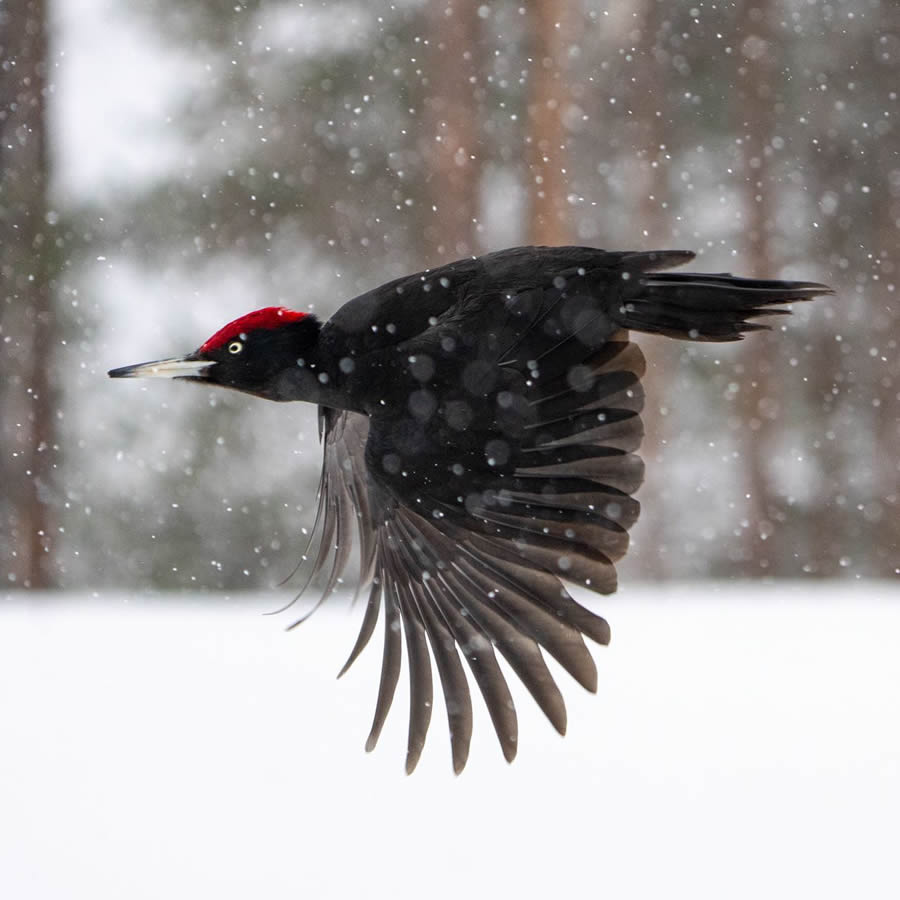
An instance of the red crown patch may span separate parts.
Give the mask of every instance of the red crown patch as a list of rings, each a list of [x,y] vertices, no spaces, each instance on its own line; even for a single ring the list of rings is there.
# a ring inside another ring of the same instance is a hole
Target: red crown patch
[[[210,337],[200,348],[201,353],[212,351],[235,339],[259,329],[276,329],[286,324],[299,321],[307,316],[307,314],[282,307],[267,307],[249,313],[229,323]]]

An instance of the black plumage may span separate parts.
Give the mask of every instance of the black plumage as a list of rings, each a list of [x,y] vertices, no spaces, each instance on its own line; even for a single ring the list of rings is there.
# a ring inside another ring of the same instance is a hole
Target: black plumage
[[[727,275],[658,272],[694,258],[688,251],[612,252],[580,247],[523,247],[465,260],[393,281],[344,304],[324,325],[308,315],[272,307],[235,320],[187,357],[113,370],[111,376],[174,375],[239,389],[274,400],[305,400],[319,404],[324,461],[308,576],[324,573],[326,596],[344,572],[355,539],[360,557],[359,587],[369,593],[360,633],[342,673],[351,665],[384,618],[383,667],[367,750],[374,747],[392,702],[405,641],[411,688],[407,771],[416,767],[429,727],[433,692],[431,660],[437,665],[449,721],[454,770],[465,766],[472,728],[472,704],[463,660],[481,691],[506,759],[516,756],[516,712],[496,652],[502,655],[558,731],[566,731],[566,706],[542,655],[548,652],[583,688],[596,691],[597,671],[583,638],[609,643],[608,623],[572,599],[567,583],[605,594],[616,589],[615,563],[624,553],[640,508],[633,495],[640,485],[644,357],[628,335],[631,329],[697,341],[732,341],[764,326],[751,319],[788,312],[782,305],[832,292],[817,283],[749,280]]]

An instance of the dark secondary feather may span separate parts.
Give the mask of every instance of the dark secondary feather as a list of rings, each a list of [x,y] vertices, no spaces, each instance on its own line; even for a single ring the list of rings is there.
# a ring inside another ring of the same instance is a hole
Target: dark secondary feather
[[[587,690],[596,690],[597,671],[582,636],[604,645],[610,640],[608,623],[576,602],[565,588],[567,582],[605,594],[616,590],[615,562],[624,554],[640,508],[633,496],[644,476],[640,458],[643,356],[628,334],[628,328],[693,340],[730,341],[763,326],[747,320],[784,311],[775,306],[830,292],[814,283],[745,280],[726,275],[656,273],[693,257],[685,252],[611,254],[582,248],[519,248],[402,279],[347,304],[322,328],[323,345],[352,346],[359,355],[391,351],[409,366],[397,370],[397,379],[409,378],[409,410],[375,408],[368,414],[320,408],[325,450],[311,574],[327,571],[326,593],[331,591],[347,564],[354,520],[360,558],[360,589],[369,591],[361,630],[341,675],[369,642],[384,609],[383,666],[367,749],[375,747],[400,677],[403,639],[411,672],[407,771],[414,770],[431,720],[433,655],[444,694],[455,772],[465,767],[472,728],[472,706],[463,660],[480,689],[506,759],[514,758],[517,746],[517,716],[496,652],[503,656],[558,731],[566,731],[566,706],[542,655],[545,650]]]

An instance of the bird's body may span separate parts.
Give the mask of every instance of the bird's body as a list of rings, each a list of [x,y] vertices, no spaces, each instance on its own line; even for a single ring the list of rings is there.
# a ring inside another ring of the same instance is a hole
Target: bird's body
[[[370,592],[362,628],[345,670],[367,643],[384,609],[384,661],[369,749],[375,744],[393,697],[405,638],[410,668],[411,706],[407,770],[415,767],[429,726],[432,695],[429,645],[444,689],[456,772],[465,765],[472,725],[471,701],[459,651],[481,689],[505,756],[515,757],[516,713],[494,650],[499,650],[558,730],[565,732],[565,704],[540,652],[547,651],[585,688],[596,689],[596,668],[581,636],[608,643],[608,624],[569,597],[565,582],[608,594],[616,589],[615,561],[623,555],[640,506],[632,497],[643,477],[640,458],[643,356],[627,332],[637,330],[692,340],[730,341],[762,326],[747,319],[785,311],[771,307],[831,292],[818,283],[743,280],[729,275],[657,273],[694,257],[683,251],[616,253],[581,247],[523,247],[461,261],[393,281],[346,303],[323,325],[310,315],[273,308],[249,314],[220,330],[191,356],[112,371],[116,377],[156,374],[199,379],[280,401],[303,400],[319,404],[325,455],[310,574],[326,571],[328,594],[345,568],[355,535],[360,550],[360,585]]]

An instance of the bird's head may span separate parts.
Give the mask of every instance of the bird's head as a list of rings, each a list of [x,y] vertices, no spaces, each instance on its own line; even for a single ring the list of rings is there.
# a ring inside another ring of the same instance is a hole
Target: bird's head
[[[252,312],[233,321],[215,333],[194,352],[182,357],[159,360],[110,370],[109,376],[115,378],[152,377],[181,378],[230,388],[274,400],[301,399],[299,387],[305,377],[315,380],[314,361],[320,325],[314,316],[280,307],[269,307]]]

